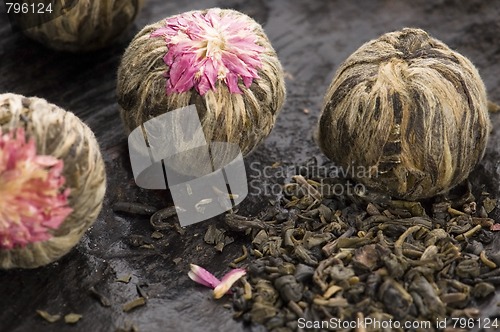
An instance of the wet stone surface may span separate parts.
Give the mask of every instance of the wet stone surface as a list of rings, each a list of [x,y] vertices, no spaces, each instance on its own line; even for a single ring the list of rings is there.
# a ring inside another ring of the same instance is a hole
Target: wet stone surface
[[[100,142],[105,160],[109,182],[103,210],[97,221],[74,250],[57,262],[39,269],[0,271],[0,331],[108,331],[137,329],[141,331],[219,331],[266,330],[261,326],[249,326],[233,319],[233,310],[223,307],[231,299],[213,300],[209,289],[195,284],[187,277],[190,263],[197,263],[220,277],[229,269],[228,264],[241,255],[241,245],[251,246],[251,239],[226,225],[224,215],[182,230],[173,223],[165,229],[157,230],[149,223],[149,217],[113,211],[112,206],[119,201],[140,202],[159,209],[172,204],[167,191],[149,191],[138,188],[133,181],[128,157],[126,136],[119,118],[115,95],[116,69],[124,49],[135,33],[144,25],[183,11],[217,6],[237,9],[250,15],[263,25],[285,68],[288,93],[287,101],[272,134],[246,161],[250,193],[237,214],[252,217],[269,208],[269,201],[279,204],[280,183],[290,180],[286,171],[316,155],[322,164],[323,158],[312,138],[323,96],[338,65],[361,44],[386,32],[407,26],[420,27],[471,59],[483,77],[491,100],[500,103],[500,46],[497,39],[500,34],[500,1],[458,0],[400,2],[392,1],[246,1],[220,1],[212,0],[188,2],[149,0],[127,35],[116,44],[102,51],[81,55],[68,54],[51,51],[11,30],[7,17],[0,13],[0,91],[41,97],[75,113],[91,127]],[[476,192],[486,191],[499,198],[499,114],[492,114],[493,129],[485,158],[470,177]],[[392,314],[400,317],[411,311],[406,294],[394,284],[384,283],[382,292],[389,299],[398,297],[398,307]],[[234,242],[226,244],[221,252],[203,240],[209,225],[225,231],[224,236],[232,238]],[[280,296],[296,301],[302,289],[289,278],[280,277],[272,282],[280,287]],[[497,294],[481,304],[484,317],[499,315],[496,305],[500,298]],[[315,255],[295,272],[295,278],[309,278]],[[375,259],[357,252],[357,268],[368,269]],[[487,254],[496,252],[500,245],[500,238],[496,233],[484,248]],[[38,309],[62,318],[51,324],[36,313]],[[460,268],[463,278],[472,278],[474,267],[464,264]],[[342,274],[354,275],[349,270],[329,270],[329,278],[340,278]],[[83,315],[75,324],[65,323],[64,316],[72,313]],[[497,210],[492,212],[491,218],[500,221]],[[445,301],[457,301],[457,295],[451,295]],[[296,254],[307,261],[307,252]],[[421,289],[428,287],[420,278]],[[486,286],[475,291],[487,292]]]

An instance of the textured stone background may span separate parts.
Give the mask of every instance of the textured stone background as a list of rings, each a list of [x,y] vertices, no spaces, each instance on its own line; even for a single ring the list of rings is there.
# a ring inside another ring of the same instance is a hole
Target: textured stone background
[[[130,31],[117,43],[103,51],[82,55],[67,54],[51,51],[13,31],[6,16],[0,13],[0,92],[12,92],[43,98],[77,114],[94,130],[101,144],[107,167],[109,186],[103,211],[96,223],[74,250],[56,263],[34,270],[0,271],[0,331],[111,331],[134,323],[141,331],[232,331],[245,330],[241,323],[232,320],[232,312],[222,306],[227,300],[213,301],[209,290],[196,285],[187,278],[190,262],[207,267],[218,275],[224,274],[228,262],[240,255],[240,248],[245,239],[235,234],[236,242],[225,248],[222,254],[203,242],[203,235],[209,224],[220,220],[207,221],[189,228],[183,236],[172,230],[150,250],[133,248],[128,244],[130,236],[136,234],[148,237],[152,231],[147,218],[116,214],[111,211],[111,204],[118,200],[140,201],[161,207],[169,204],[168,192],[147,191],[136,188],[131,175],[126,144],[126,136],[119,118],[115,95],[115,74],[122,52],[134,34],[143,26],[179,12],[216,6],[237,9],[251,16],[263,25],[287,72],[288,100],[272,134],[245,162],[260,162],[263,168],[276,162],[295,163],[320,154],[312,139],[312,132],[318,116],[323,95],[338,65],[361,44],[386,32],[408,26],[423,28],[472,60],[477,66],[486,84],[491,100],[500,103],[500,1],[420,0],[409,1],[381,0],[348,1],[302,0],[293,1],[279,0],[226,1],[218,0],[179,1],[149,0]],[[474,183],[499,196],[500,115],[493,114],[494,127],[486,156],[472,176]],[[72,327],[61,321],[50,325],[35,314],[36,308],[62,314],[73,312],[83,314],[82,320]],[[129,313],[122,313],[121,305],[137,297],[136,284],[143,285],[149,296],[147,305]],[[257,213],[265,202],[262,197],[252,196],[243,203],[242,211],[248,214]],[[112,300],[112,307],[104,308],[87,293],[92,286]],[[498,314],[498,297],[483,305],[485,315]],[[127,284],[115,282],[115,277],[132,274],[132,281]],[[260,186],[284,179],[258,179]],[[493,248],[500,248],[500,240],[497,236]],[[172,260],[179,257],[183,258],[177,265]],[[257,175],[250,172],[253,181]]]

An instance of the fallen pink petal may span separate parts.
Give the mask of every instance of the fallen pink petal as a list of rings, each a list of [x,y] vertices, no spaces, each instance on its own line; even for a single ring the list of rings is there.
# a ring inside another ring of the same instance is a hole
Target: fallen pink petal
[[[493,231],[500,231],[500,223],[497,223],[493,224],[491,227],[490,225],[490,230]]]
[[[216,287],[215,288],[213,293],[215,299],[219,299],[229,291],[233,284],[246,274],[246,270],[242,269],[233,269],[225,275],[222,279],[221,283]]]
[[[189,278],[198,283],[210,288],[214,289],[214,298],[217,299],[221,298],[224,294],[230,294],[230,289],[234,283],[246,274],[246,270],[242,269],[234,269],[229,272],[220,280],[211,273],[205,269],[199,266],[194,264],[190,264],[192,270],[188,272]]]
[[[194,281],[205,286],[212,288],[212,289],[219,285],[221,281],[212,274],[203,268],[199,266],[194,264],[190,264],[191,269],[192,270],[188,272],[188,276]]]
[[[165,26],[154,31],[150,37],[163,37],[168,47],[167,53],[163,59],[168,68],[165,75],[167,79],[166,94],[187,92],[194,87],[199,94],[203,95],[212,90],[216,90],[217,82],[223,82],[231,93],[243,93],[237,84],[240,80],[247,89],[258,76],[257,69],[263,65],[259,55],[264,51],[264,47],[257,44],[257,37],[249,25],[245,16],[231,12],[224,13],[219,9],[210,9],[204,13],[200,11],[189,12],[166,19]]]

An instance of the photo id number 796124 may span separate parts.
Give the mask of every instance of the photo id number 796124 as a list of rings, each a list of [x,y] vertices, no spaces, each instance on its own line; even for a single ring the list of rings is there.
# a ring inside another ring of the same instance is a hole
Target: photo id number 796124
[[[50,2],[46,4],[41,2],[36,3],[34,2],[30,3],[26,2],[27,3],[15,2],[5,2],[7,14],[13,13],[14,14],[41,14],[52,13],[53,9],[52,8],[52,3]]]

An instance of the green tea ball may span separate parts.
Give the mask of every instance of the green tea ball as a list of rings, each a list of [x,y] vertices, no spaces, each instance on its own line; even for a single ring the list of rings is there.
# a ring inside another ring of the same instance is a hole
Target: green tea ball
[[[200,120],[206,142],[226,142],[238,145],[243,155],[250,153],[271,131],[285,99],[285,87],[282,67],[275,51],[261,26],[250,17],[234,10],[212,8],[207,10],[192,11],[173,16],[147,26],[137,34],[125,52],[118,70],[117,94],[123,121],[128,132],[132,131],[148,121],[168,112],[194,105]],[[191,143],[181,128],[176,128],[174,142],[165,142],[165,144],[185,143],[185,150],[189,149]],[[196,160],[179,160],[181,167],[195,164]],[[223,155],[218,160],[226,160]]]
[[[107,46],[128,28],[134,20],[145,0],[101,0],[97,1],[87,0],[79,0],[75,2],[65,2],[74,5],[67,8],[63,8],[63,2],[52,2],[51,13],[44,9],[44,15],[30,13],[18,16],[18,23],[26,36],[43,44],[48,47],[56,50],[76,52],[96,50]],[[38,2],[34,8],[38,11]]]
[[[0,268],[33,268],[53,262],[71,250],[96,219],[101,209],[106,186],[105,166],[94,134],[77,116],[39,98],[29,98],[14,94],[0,94]]]
[[[369,187],[388,193],[397,198],[412,200],[427,198],[447,191],[466,179],[484,154],[491,125],[489,120],[485,87],[476,69],[468,59],[451,49],[442,42],[431,37],[423,30],[406,28],[400,31],[388,33],[363,45],[345,60],[336,73],[326,94],[317,132],[317,141],[325,155],[341,167],[350,171],[350,176]]]

